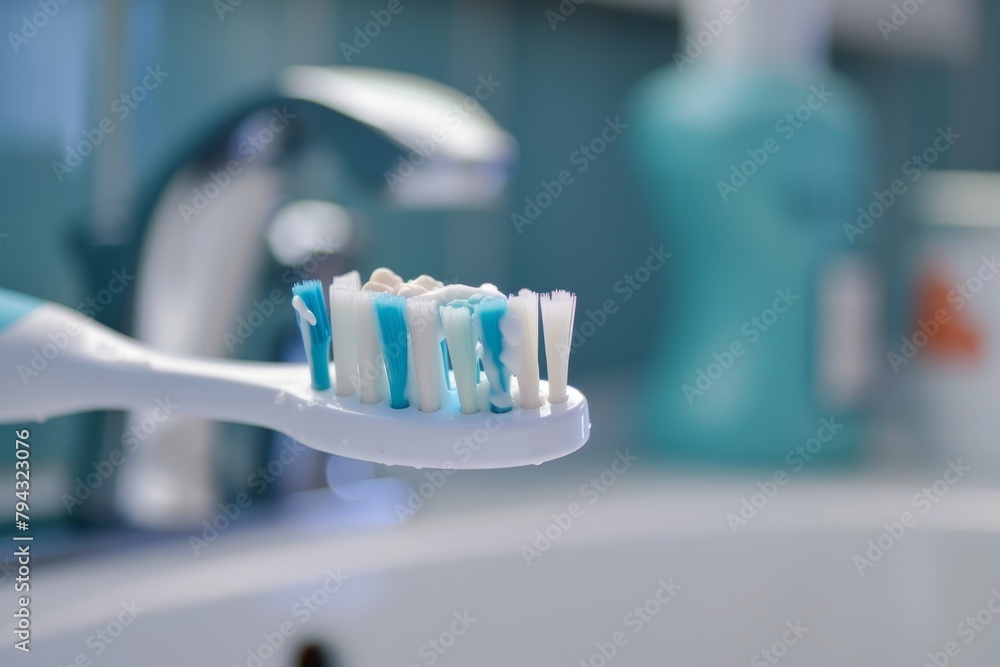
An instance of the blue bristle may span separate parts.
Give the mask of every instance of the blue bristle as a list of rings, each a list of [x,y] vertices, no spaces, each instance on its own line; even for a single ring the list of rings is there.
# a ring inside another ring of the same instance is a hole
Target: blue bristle
[[[442,352],[442,356],[444,365],[444,371],[446,386],[446,388],[450,390],[454,389],[451,375],[452,367],[446,340],[442,340],[440,344]]]
[[[292,289],[293,295],[301,298],[307,307],[315,316],[317,321],[315,326],[309,326],[310,334],[310,343],[309,357],[311,361],[311,372],[313,387],[318,390],[329,389],[331,385],[329,367],[329,351],[331,343],[331,328],[322,283],[317,280],[309,280],[294,285]],[[301,327],[301,317],[296,313],[296,321]]]
[[[493,401],[498,395],[505,394],[509,396],[510,388],[510,372],[501,360],[501,353],[503,349],[503,339],[500,327],[500,320],[507,314],[507,299],[492,297],[482,299],[476,306],[476,312],[479,317],[484,353],[498,372],[497,382],[499,386],[493,386],[494,378],[489,378],[491,383],[491,410],[496,413],[503,413],[512,410],[511,406],[505,405],[498,405]]]
[[[379,293],[373,298],[377,318],[382,354],[384,359],[390,394],[390,408],[399,409],[410,407],[406,392],[408,377],[408,344],[405,318],[406,298],[388,293]]]

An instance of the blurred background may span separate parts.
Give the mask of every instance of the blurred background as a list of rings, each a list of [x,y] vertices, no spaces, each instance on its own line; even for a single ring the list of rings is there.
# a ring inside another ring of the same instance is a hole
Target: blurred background
[[[0,227],[0,285],[67,305],[160,348],[193,354],[264,360],[303,359],[287,295],[293,282],[389,266],[407,279],[425,273],[450,283],[494,282],[504,291],[569,289],[578,295],[570,379],[591,401],[592,441],[575,455],[528,470],[459,472],[445,477],[332,458],[257,429],[174,419],[163,405],[145,414],[87,414],[32,425],[35,556],[66,587],[48,597],[54,606],[94,564],[116,557],[142,580],[155,562],[173,567],[209,545],[238,586],[267,567],[225,560],[292,532],[306,555],[363,535],[373,549],[406,549],[434,535],[455,559],[483,527],[521,525],[526,546],[573,500],[590,499],[594,480],[627,458],[629,495],[610,501],[576,539],[605,545],[581,548],[563,575],[569,591],[593,568],[592,549],[635,551],[612,527],[625,524],[649,537],[652,562],[676,553],[707,568],[718,563],[675,536],[704,520],[730,538],[768,505],[779,528],[856,525],[859,554],[901,510],[919,508],[912,495],[961,460],[964,499],[933,519],[947,532],[972,516],[994,516],[999,462],[996,414],[1000,390],[1000,285],[993,284],[1000,245],[1000,5],[990,0],[808,0],[496,0],[286,1],[20,0],[0,6],[7,47],[0,63],[0,164],[4,209]],[[950,612],[972,604],[980,565],[965,543],[914,541],[915,580],[934,583],[910,602],[939,610],[898,629],[950,632]],[[583,645],[553,629],[537,655],[597,665],[588,654],[616,628],[583,622]],[[427,600],[398,572],[343,605],[372,615],[387,587],[402,601]],[[848,601],[820,605],[830,593],[803,574],[801,606],[827,609],[830,627],[849,633]],[[968,570],[968,592],[940,603],[938,571]],[[322,640],[295,653],[273,647],[285,664],[326,664]],[[837,549],[804,539],[780,551],[797,564]],[[782,563],[763,546],[741,542],[731,562]],[[125,635],[118,660],[162,635],[150,612],[148,635]],[[905,664],[881,652],[886,642],[857,629],[873,664]],[[713,656],[707,638],[687,647],[678,628],[674,656]],[[618,659],[632,665],[668,650],[644,636],[645,645]],[[229,629],[222,659],[247,661],[244,639]],[[997,554],[996,532],[978,525],[977,552]],[[414,629],[398,661],[425,664]],[[51,655],[66,662],[88,645],[73,638]],[[864,595],[915,589],[902,575]],[[618,615],[615,590],[586,605]],[[55,626],[88,636],[66,611]],[[242,493],[253,502],[218,525]],[[785,621],[783,604],[764,596],[762,606]],[[13,480],[13,451],[4,449],[6,479]],[[689,613],[711,619],[714,602]],[[908,646],[916,660],[935,646]],[[754,657],[735,647],[726,660]],[[445,660],[478,661],[472,651]],[[853,586],[856,564],[844,559]]]

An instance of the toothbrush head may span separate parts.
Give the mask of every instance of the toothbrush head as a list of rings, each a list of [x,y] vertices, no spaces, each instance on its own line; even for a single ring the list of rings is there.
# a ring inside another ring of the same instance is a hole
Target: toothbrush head
[[[425,275],[407,283],[389,269],[377,269],[369,282],[332,309],[338,340],[349,340],[357,345],[348,352],[334,340],[335,387],[331,387],[328,365],[329,333],[318,332],[319,312],[326,313],[322,287],[315,281],[294,287],[294,302],[310,361],[312,383],[308,387],[301,376],[284,380],[281,398],[295,402],[288,434],[314,448],[336,454],[383,463],[436,468],[490,468],[537,464],[572,453],[588,441],[590,426],[587,402],[582,393],[566,384],[576,295],[560,291],[541,297],[527,289],[508,299],[492,285],[476,287],[443,284]],[[538,370],[538,315],[540,302],[548,366],[555,374],[550,382],[540,381]],[[302,322],[311,323],[310,312],[318,324],[307,330]],[[337,417],[328,423],[326,413]]]
[[[404,409],[395,409],[386,401],[375,404],[364,404],[358,395],[347,397],[337,396],[334,390],[314,391],[301,376],[287,384],[279,396],[285,404],[289,425],[281,431],[308,447],[336,455],[384,464],[422,468],[455,469],[487,469],[535,465],[570,454],[584,445],[589,438],[590,422],[586,398],[576,389],[568,387],[566,400],[555,405],[544,402],[540,408],[526,409],[516,407],[505,413],[492,412],[488,408],[473,414],[462,414],[455,392],[448,392],[440,410],[422,413],[414,404]],[[511,383],[517,397],[516,377]],[[544,392],[548,383],[541,381]]]

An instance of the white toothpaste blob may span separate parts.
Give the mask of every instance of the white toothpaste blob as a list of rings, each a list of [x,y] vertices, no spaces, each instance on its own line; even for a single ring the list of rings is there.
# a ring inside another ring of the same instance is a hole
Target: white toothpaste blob
[[[404,281],[399,275],[387,268],[381,267],[372,272],[368,282],[361,288],[365,291],[382,292],[395,294],[408,298],[418,298],[422,300],[435,301],[441,306],[456,301],[467,301],[474,304],[484,297],[493,296],[507,298],[494,284],[484,283],[478,287],[459,284],[447,285],[431,276],[424,274],[410,281]]]
[[[411,282],[401,285],[396,293],[400,296],[408,298],[419,296],[425,294],[428,290],[422,286]]]
[[[368,291],[391,293],[408,298],[422,296],[430,291],[440,289],[444,287],[443,283],[426,274],[421,275],[412,280],[404,282],[399,275],[387,268],[382,267],[373,271],[369,280],[362,289]]]
[[[362,291],[387,293],[394,293],[393,287],[380,283],[369,281],[362,286]]]
[[[430,291],[444,287],[444,283],[435,279],[429,275],[423,274],[407,283],[413,285],[418,285],[428,291]]]
[[[301,297],[297,295],[293,297],[291,304],[302,319],[306,321],[309,325],[314,326],[317,324],[317,319],[315,315],[308,307],[305,302]]]
[[[369,280],[370,283],[375,283],[391,287],[393,292],[404,282],[400,276],[388,268],[380,267],[373,271]]]
[[[489,295],[507,299],[505,295],[498,290],[494,285],[487,283],[477,287],[459,284],[446,285],[427,292],[417,298],[436,301],[440,306],[456,301],[467,301],[474,303]]]

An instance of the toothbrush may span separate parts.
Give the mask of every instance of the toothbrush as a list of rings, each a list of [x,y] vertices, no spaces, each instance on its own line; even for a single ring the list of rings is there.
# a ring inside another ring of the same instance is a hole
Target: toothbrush
[[[575,452],[589,439],[590,423],[586,398],[575,388],[558,385],[550,403],[548,383],[537,380],[537,357],[532,381],[530,363],[526,376],[536,396],[520,399],[517,371],[526,355],[519,339],[522,310],[499,316],[496,326],[502,336],[497,373],[480,381],[478,369],[483,355],[497,360],[496,332],[491,328],[489,349],[481,343],[474,313],[484,297],[507,299],[492,286],[444,285],[425,276],[406,283],[387,270],[378,270],[360,290],[358,278],[342,277],[331,286],[332,306],[328,314],[323,287],[312,281],[293,288],[293,306],[306,347],[308,363],[267,363],[189,358],[158,351],[101,325],[77,311],[0,288],[0,423],[35,421],[90,410],[138,410],[168,399],[177,414],[264,427],[283,433],[311,448],[354,459],[420,468],[486,469],[538,464]],[[460,348],[444,347],[449,329],[439,313],[455,308],[467,311]],[[572,332],[559,332],[558,340],[568,340]],[[331,332],[336,356],[330,363]]]

